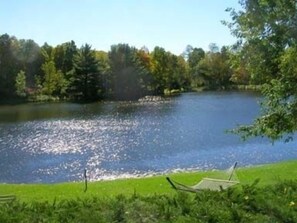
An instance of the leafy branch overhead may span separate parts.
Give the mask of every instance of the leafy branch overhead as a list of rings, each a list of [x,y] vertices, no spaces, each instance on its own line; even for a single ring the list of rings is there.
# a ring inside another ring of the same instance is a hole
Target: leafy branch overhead
[[[234,47],[238,53],[234,60],[235,69],[239,69],[242,64],[253,79],[263,82],[262,92],[264,96],[261,116],[256,119],[252,125],[239,127],[236,132],[241,134],[245,138],[252,136],[266,136],[273,140],[279,139],[283,137],[287,140],[292,139],[292,135],[297,129],[297,29],[297,4],[296,0],[240,0],[242,10],[237,11],[228,8],[233,22],[223,22],[231,29],[231,33],[238,38],[238,42]]]

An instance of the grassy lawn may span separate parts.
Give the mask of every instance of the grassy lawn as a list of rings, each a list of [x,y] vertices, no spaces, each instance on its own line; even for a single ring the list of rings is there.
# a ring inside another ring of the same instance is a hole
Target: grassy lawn
[[[120,194],[127,195],[132,195],[135,193],[145,196],[151,196],[156,194],[175,195],[176,193],[166,181],[165,176],[156,176],[152,177],[131,179],[123,179],[117,180],[92,182],[88,184],[88,191],[84,194],[84,183],[80,182],[55,184],[0,184],[0,194],[15,194],[20,201],[30,202],[35,201],[49,201],[73,198],[86,198],[94,196],[106,197],[115,196]],[[297,173],[297,160],[290,161],[251,167],[239,168],[237,170],[237,175],[242,185],[243,184],[252,184],[256,179],[260,179],[258,186],[272,185],[282,180],[287,180],[296,179]],[[217,172],[209,171],[207,172],[201,172],[179,173],[170,174],[170,177],[177,181],[190,185],[194,184],[204,177],[210,177]]]

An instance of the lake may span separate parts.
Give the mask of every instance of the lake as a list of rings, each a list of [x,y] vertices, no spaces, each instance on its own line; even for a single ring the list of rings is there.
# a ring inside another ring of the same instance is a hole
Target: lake
[[[275,162],[297,158],[297,141],[287,143],[279,142],[272,143],[266,139],[258,138],[243,142],[240,137],[226,132],[240,124],[249,124],[259,113],[259,96],[250,92],[204,92],[200,93],[186,93],[178,96],[155,101],[129,102],[104,102],[88,104],[64,103],[55,103],[29,104],[9,106],[0,106],[0,183],[50,183],[81,180],[85,167],[91,180],[99,180],[152,175],[178,171],[193,170],[225,169],[238,160],[239,166],[245,166]]]

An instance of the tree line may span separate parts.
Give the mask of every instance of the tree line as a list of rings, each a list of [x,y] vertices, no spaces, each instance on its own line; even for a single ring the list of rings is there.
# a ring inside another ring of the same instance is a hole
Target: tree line
[[[86,44],[78,48],[73,40],[53,47],[46,43],[41,47],[32,40],[17,39],[16,37],[5,34],[0,36],[0,99],[15,98],[29,98],[36,100],[43,98],[62,98],[80,100],[96,100],[100,99],[131,100],[140,98],[146,95],[160,95],[174,91],[188,91],[202,87],[208,89],[224,89],[235,84],[259,84],[262,80],[253,80],[243,67],[233,69],[235,52],[230,48],[224,46],[220,49],[216,44],[211,44],[208,51],[188,45],[183,54],[178,56],[158,46],[151,52],[145,47],[138,49],[127,44],[112,45],[109,52],[100,51],[92,49],[91,45]]]

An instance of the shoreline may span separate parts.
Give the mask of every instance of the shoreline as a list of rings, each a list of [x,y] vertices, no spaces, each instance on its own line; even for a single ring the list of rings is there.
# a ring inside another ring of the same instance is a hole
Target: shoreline
[[[204,171],[194,172],[190,172],[172,173],[164,175],[148,176],[149,177],[97,181],[88,183],[88,190],[85,194],[83,191],[84,187],[83,177],[80,182],[70,182],[47,184],[14,184],[0,183],[0,188],[1,194],[13,194],[17,196],[17,198],[23,201],[52,201],[56,199],[67,199],[79,197],[102,196],[116,196],[121,194],[128,195],[132,195],[136,192],[141,195],[162,194],[172,194],[176,193],[165,180],[166,176],[169,176],[179,182],[182,182],[189,185],[193,185],[199,181],[204,177],[210,177],[219,171]],[[297,171],[297,160],[289,160],[287,161],[260,165],[248,167],[239,167],[236,172],[236,173],[241,185],[252,184],[255,180],[260,179],[258,186],[263,187],[261,186],[273,185],[284,180],[292,180],[296,179]]]
[[[61,103],[65,102],[82,104],[87,103],[109,102],[113,102],[120,101],[109,98],[91,101],[76,100],[72,98],[62,98],[44,95],[37,96],[39,97],[33,96],[36,98],[35,99],[29,96],[30,97],[24,98],[18,98],[4,99],[0,100],[0,106],[11,105],[15,105],[41,103]],[[261,86],[259,85],[231,85],[226,88],[214,89],[208,89],[204,87],[194,88],[188,91],[176,90],[172,90],[167,92],[163,92],[165,93],[161,95],[153,95],[151,96],[158,97],[174,97],[183,93],[200,92],[206,92],[210,91],[217,92],[227,91],[225,92],[231,91],[229,92],[236,91],[245,91],[250,92],[248,91],[260,92]],[[119,100],[121,101],[138,101],[150,95],[146,95],[138,99],[133,100]]]

